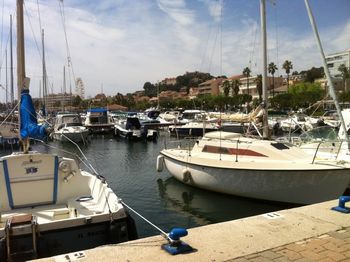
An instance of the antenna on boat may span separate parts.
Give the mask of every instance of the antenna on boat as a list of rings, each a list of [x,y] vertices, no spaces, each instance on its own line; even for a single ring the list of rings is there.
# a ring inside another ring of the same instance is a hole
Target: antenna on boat
[[[349,136],[347,135],[347,131],[345,123],[343,116],[341,112],[341,109],[336,96],[332,80],[326,61],[323,49],[318,32],[313,14],[310,6],[308,0],[305,0],[305,3],[309,18],[316,40],[321,56],[327,81],[329,84],[329,88],[328,88],[330,96],[333,98],[338,115],[341,122],[341,128],[343,131],[344,136],[346,141],[348,145],[348,149],[350,150],[349,140]]]

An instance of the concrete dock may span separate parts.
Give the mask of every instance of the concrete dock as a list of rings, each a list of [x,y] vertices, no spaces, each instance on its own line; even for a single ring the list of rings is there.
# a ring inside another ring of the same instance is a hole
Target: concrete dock
[[[181,239],[190,245],[196,250],[192,253],[182,254],[172,256],[161,249],[161,244],[167,243],[160,235],[120,244],[100,247],[94,249],[37,260],[38,261],[159,261],[232,261],[239,262],[254,261],[350,261],[350,215],[332,211],[331,207],[338,206],[338,199],[327,202],[270,213],[222,223],[215,224],[189,229],[189,235]]]

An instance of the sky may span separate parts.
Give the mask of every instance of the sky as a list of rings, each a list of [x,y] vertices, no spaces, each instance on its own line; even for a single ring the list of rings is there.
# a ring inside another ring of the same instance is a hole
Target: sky
[[[173,77],[194,71],[208,72],[214,76],[224,75],[229,76],[240,74],[246,66],[250,67],[253,75],[261,73],[260,20],[260,0],[91,0],[25,0],[24,9],[26,68],[26,75],[31,78],[30,88],[33,97],[38,97],[42,76],[42,60],[41,27],[45,31],[45,58],[48,78],[49,92],[57,93],[63,91],[64,67],[65,67],[66,90],[74,89],[74,78],[81,77],[85,87],[86,97],[91,97],[102,92],[108,95],[125,94],[142,90],[145,82],[157,83],[165,78]],[[274,62],[279,69],[277,75],[286,74],[281,68],[285,60],[292,61],[294,72],[321,66],[322,62],[306,11],[304,0],[266,0],[268,51],[268,62]],[[350,0],[309,0],[318,28],[325,54],[333,53],[350,49]],[[5,101],[6,71],[9,85],[10,49],[9,43],[10,13],[13,17],[13,52],[16,53],[16,0],[0,0],[1,14],[1,56],[0,101]],[[16,57],[14,53],[14,77],[16,80]]]

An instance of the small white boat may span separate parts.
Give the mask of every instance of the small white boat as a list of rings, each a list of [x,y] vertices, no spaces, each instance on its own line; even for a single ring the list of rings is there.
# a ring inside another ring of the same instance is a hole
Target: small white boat
[[[317,149],[312,157],[301,149],[295,146],[273,141],[243,137],[239,134],[218,131],[206,134],[203,138],[196,141],[191,149],[180,148],[164,149],[160,152],[157,163],[157,169],[160,171],[164,165],[171,175],[183,183],[213,191],[245,197],[273,201],[300,204],[311,204],[337,198],[344,192],[350,180],[350,163],[343,161],[317,159]]]
[[[56,140],[64,142],[70,142],[72,141],[76,143],[83,142],[84,144],[87,140],[87,139],[89,132],[87,128],[83,126],[80,116],[77,114],[67,113],[69,114],[60,114],[56,116],[56,121],[54,126],[53,137]]]

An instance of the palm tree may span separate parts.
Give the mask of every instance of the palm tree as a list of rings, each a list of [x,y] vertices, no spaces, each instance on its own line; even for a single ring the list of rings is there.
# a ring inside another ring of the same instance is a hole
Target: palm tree
[[[244,76],[246,76],[247,82],[247,93],[249,96],[249,79],[251,71],[249,67],[245,67],[247,68],[244,68],[243,73]]]
[[[274,75],[276,71],[277,70],[278,70],[277,66],[272,62],[270,64],[269,62],[268,68],[268,72],[272,75],[273,79],[272,89],[273,91],[273,98],[274,96],[274,91],[275,87],[274,82]]]
[[[237,79],[236,79],[232,81],[232,83],[231,87],[233,92],[231,92],[235,95],[238,95],[240,89],[239,88],[241,84],[241,82]]]
[[[341,74],[341,76],[343,80],[344,92],[347,91],[346,84],[346,79],[349,79],[350,77],[350,73],[349,69],[344,65],[346,64],[341,64],[338,68],[338,70]]]
[[[286,60],[283,64],[282,68],[285,69],[287,76],[287,90],[289,90],[289,78],[290,70],[293,69],[293,66],[291,61]]]
[[[230,90],[230,84],[228,80],[225,80],[222,85],[223,89],[223,90],[225,97],[228,97]]]
[[[256,86],[259,96],[259,101],[261,104],[262,100],[262,75],[260,74],[258,75],[257,76],[255,80]]]

